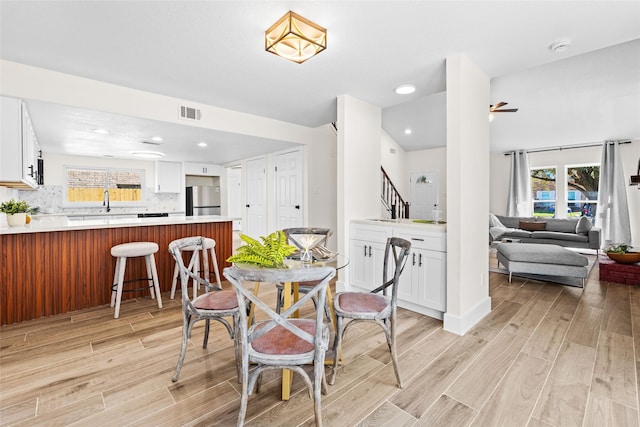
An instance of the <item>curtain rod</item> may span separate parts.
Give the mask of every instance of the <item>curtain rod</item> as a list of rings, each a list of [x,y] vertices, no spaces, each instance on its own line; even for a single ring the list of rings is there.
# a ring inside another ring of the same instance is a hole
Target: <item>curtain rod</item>
[[[581,145],[575,145],[563,147],[543,148],[539,149],[523,150],[529,153],[543,152],[552,151],[560,151],[572,149],[592,147],[602,146],[603,143],[608,142],[614,142],[612,141],[603,141],[603,142],[583,144]],[[632,140],[618,140],[619,144],[627,144],[632,142]],[[519,150],[512,150],[504,153],[505,157]]]

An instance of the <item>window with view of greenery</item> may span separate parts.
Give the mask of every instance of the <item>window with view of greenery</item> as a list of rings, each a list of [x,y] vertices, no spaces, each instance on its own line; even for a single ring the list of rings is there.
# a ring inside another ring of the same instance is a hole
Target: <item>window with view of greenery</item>
[[[142,193],[145,171],[136,169],[85,168],[79,167],[66,167],[65,172],[65,183],[66,203],[85,206],[97,206],[98,202],[102,204],[105,199],[105,192],[108,191],[110,203],[116,205],[120,202],[129,203],[138,203],[142,201]]]
[[[531,169],[531,180],[533,207],[534,216],[539,217],[555,217],[556,207],[556,167],[547,167],[545,168],[537,168]]]
[[[566,170],[567,182],[568,217],[574,217],[586,216],[594,220],[597,205],[599,184],[600,165],[579,165],[577,166],[567,166]]]

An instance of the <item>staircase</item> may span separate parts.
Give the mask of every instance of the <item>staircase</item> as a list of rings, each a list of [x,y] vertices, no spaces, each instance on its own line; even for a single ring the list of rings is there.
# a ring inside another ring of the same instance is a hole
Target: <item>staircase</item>
[[[409,218],[409,203],[402,198],[398,191],[382,166],[381,167],[382,177],[381,200],[384,207],[390,214],[392,219],[401,218]]]

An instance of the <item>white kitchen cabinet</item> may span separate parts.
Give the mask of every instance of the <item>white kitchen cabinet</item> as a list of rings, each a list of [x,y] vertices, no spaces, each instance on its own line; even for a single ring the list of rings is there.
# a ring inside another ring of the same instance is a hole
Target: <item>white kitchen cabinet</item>
[[[445,311],[446,307],[446,234],[437,232],[430,233],[419,230],[410,230],[406,228],[394,229],[394,236],[410,241],[412,245],[410,251],[408,260],[400,282],[398,299],[415,305],[439,312]]]
[[[154,193],[181,193],[183,186],[182,164],[178,162],[156,161],[155,166],[155,180]]]
[[[25,104],[20,99],[8,97],[0,97],[1,126],[0,143],[0,185],[24,189],[37,189],[39,176],[38,165],[38,159],[41,155],[39,144]]]
[[[222,167],[220,165],[205,163],[185,162],[185,174],[188,175],[211,176],[220,176],[222,171]]]
[[[391,236],[391,229],[372,226],[374,227],[356,224],[352,224],[350,231],[351,236],[350,243],[350,285],[355,286],[364,290],[372,290],[381,285],[383,272],[384,255],[387,238]]]
[[[434,227],[415,224],[411,225],[399,223],[382,222],[378,223],[363,221],[351,223],[350,232],[350,280],[349,285],[359,290],[371,290],[382,284],[385,245],[388,237],[398,237],[410,241],[412,245],[405,268],[401,276],[398,291],[398,306],[440,319],[446,310],[446,232],[439,226]]]

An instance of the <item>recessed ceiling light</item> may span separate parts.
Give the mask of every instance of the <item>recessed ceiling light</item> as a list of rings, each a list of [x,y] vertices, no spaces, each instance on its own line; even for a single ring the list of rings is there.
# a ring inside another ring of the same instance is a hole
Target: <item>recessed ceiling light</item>
[[[412,130],[408,128],[407,129],[406,128],[404,132],[407,136],[408,135],[412,134]]]
[[[166,155],[165,154],[161,152],[151,151],[135,151],[131,152],[131,154],[137,157],[152,159],[159,158],[160,158]]]
[[[557,41],[553,43],[549,46],[549,49],[554,52],[560,53],[565,51],[568,50],[568,49],[571,44],[571,42],[567,40],[563,40],[561,41]]]
[[[99,134],[109,134],[109,131],[105,129],[93,129],[93,132]]]
[[[163,138],[159,136],[155,136],[151,138],[153,140],[151,141],[159,142],[163,141]]]
[[[207,143],[203,142],[199,142],[197,145],[200,147],[206,147],[207,145]]]
[[[395,93],[398,94],[402,94],[402,95],[414,93],[416,89],[416,86],[412,84],[401,84],[395,88]]]

